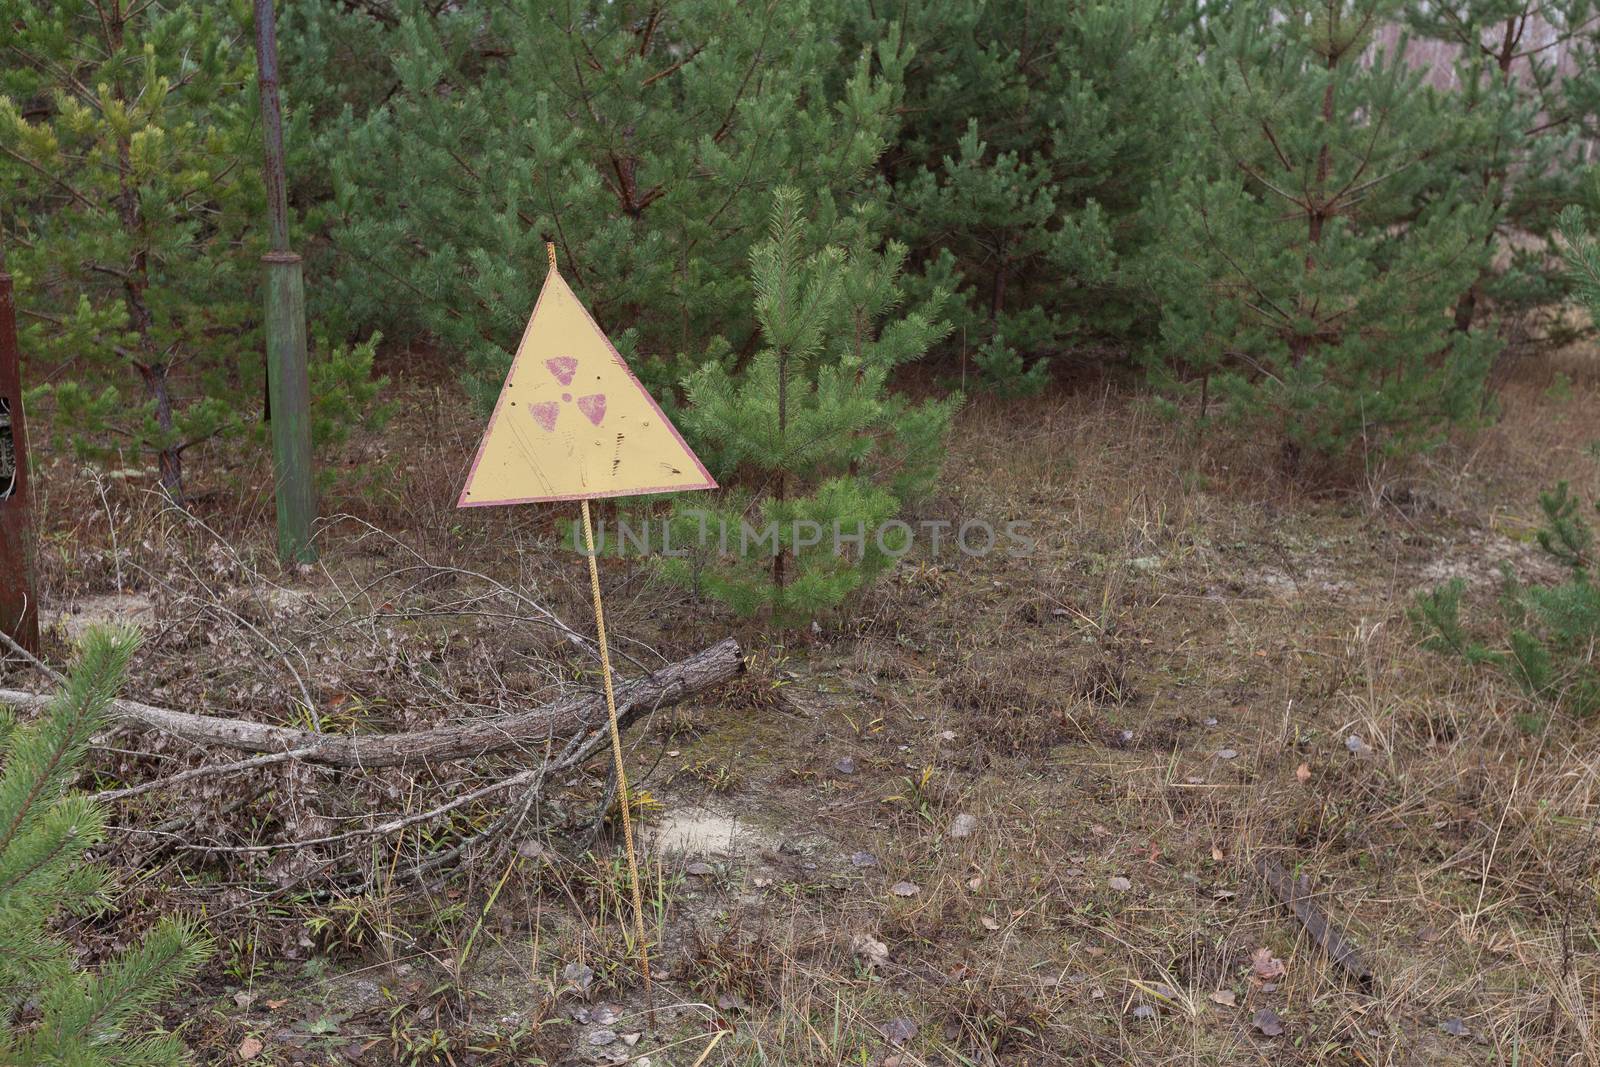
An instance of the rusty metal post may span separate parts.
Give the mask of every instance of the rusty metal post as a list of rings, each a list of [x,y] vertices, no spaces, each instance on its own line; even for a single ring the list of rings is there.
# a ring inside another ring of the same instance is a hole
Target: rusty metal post
[[[31,517],[27,439],[22,399],[20,364],[12,277],[6,269],[3,244],[0,244],[0,629],[31,653],[39,652],[38,605],[34,538]]]
[[[315,509],[302,259],[290,249],[288,223],[281,106],[278,92],[277,55],[273,0],[254,0],[258,76],[265,147],[265,180],[272,250],[262,257],[266,267],[266,317],[268,397],[274,449],[275,490],[279,555],[284,561],[313,562],[316,557],[311,535]]]

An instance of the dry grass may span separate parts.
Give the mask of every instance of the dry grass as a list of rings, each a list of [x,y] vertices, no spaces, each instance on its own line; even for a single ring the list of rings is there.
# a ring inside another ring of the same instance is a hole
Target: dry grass
[[[1581,354],[1518,368],[1494,427],[1404,469],[1360,469],[1341,491],[1300,492],[1274,475],[1274,448],[1214,425],[1203,436],[1109,390],[965,412],[944,486],[919,519],[1027,520],[1041,543],[1032,558],[914,558],[818,631],[773,638],[660,585],[645,567],[608,563],[608,614],[633,651],[673,655],[735,631],[758,653],[750,679],[640,731],[630,758],[667,817],[703,811],[739,822],[735,844],[651,860],[660,1029],[636,1046],[587,1044],[594,1030],[642,1031],[616,858],[537,852],[424,897],[284,900],[229,918],[235,965],[219,979],[257,995],[244,1010],[229,1001],[187,1031],[219,1063],[246,1032],[263,1035],[276,1062],[531,1062],[650,1054],[655,1064],[689,1064],[720,1033],[706,1064],[1598,1063],[1600,766],[1590,725],[1560,721],[1536,737],[1519,730],[1520,698],[1497,683],[1421,651],[1404,612],[1413,591],[1461,574],[1485,602],[1499,561],[1531,565],[1536,490],[1564,477],[1589,496],[1599,490],[1600,378]],[[48,479],[45,568],[54,606],[127,589],[148,597],[160,632],[138,692],[277,715],[308,640],[292,617],[246,610],[267,575],[318,611],[381,577],[383,593],[313,653],[346,662],[342,691],[411,724],[449,714],[445,692],[493,703],[537,689],[560,650],[487,600],[463,615],[471,589],[429,594],[396,582],[406,553],[477,571],[581,621],[584,591],[579,557],[550,549],[558,512],[458,513],[450,506],[474,425],[447,390],[415,387],[387,474],[351,510],[396,535],[392,543],[351,520],[331,523],[318,570],[279,577],[268,567],[259,468],[206,467],[215,488],[195,509],[217,536],[164,512],[130,484],[96,487],[61,470]],[[1310,877],[1378,974],[1371,990],[1347,981],[1257,885],[1250,861],[1261,852]],[[394,643],[375,642],[385,603],[392,614],[445,613],[393,624]],[[1250,1026],[1262,1007],[1281,1017],[1284,1035],[1266,1039]],[[1250,960],[1263,947],[1286,968],[1263,980]],[[174,874],[173,866],[152,901],[184,901]],[[301,1024],[319,1012],[336,1020],[334,1037]],[[597,776],[570,784],[574,799],[598,794]],[[970,835],[951,835],[958,814],[976,821]],[[265,637],[217,613],[225,604]]]

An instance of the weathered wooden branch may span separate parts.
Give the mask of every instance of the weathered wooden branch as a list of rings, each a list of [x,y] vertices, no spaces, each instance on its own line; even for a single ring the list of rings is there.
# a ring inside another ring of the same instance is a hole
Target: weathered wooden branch
[[[165,732],[194,742],[259,753],[283,753],[293,750],[300,761],[330,766],[366,769],[424,764],[435,761],[475,757],[582,734],[604,723],[606,714],[603,694],[580,691],[531,711],[495,718],[475,719],[412,732],[381,734],[323,735],[299,729],[217,716],[189,713],[128,700],[117,701],[112,713],[119,724]],[[615,692],[619,718],[624,726],[642,713],[670,705],[736,676],[743,668],[743,654],[736,640],[728,638],[683,660],[620,685]],[[51,695],[0,688],[0,703],[24,708],[44,706]]]
[[[1268,856],[1259,854],[1254,858],[1256,871],[1272,895],[1296,917],[1307,932],[1327,954],[1328,958],[1358,982],[1364,985],[1372,983],[1373,974],[1356,947],[1311,899],[1309,888],[1296,881],[1282,865]]]

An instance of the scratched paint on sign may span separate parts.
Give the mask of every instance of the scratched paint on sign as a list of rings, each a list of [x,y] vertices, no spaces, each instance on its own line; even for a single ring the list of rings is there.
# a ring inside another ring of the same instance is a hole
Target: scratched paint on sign
[[[550,271],[524,333],[457,505],[465,507],[622,496],[713,488],[717,485],[557,271]]]

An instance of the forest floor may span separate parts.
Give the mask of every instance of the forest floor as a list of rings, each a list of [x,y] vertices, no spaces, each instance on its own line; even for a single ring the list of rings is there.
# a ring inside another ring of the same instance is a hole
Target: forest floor
[[[1423,650],[1405,612],[1415,593],[1459,575],[1475,607],[1492,603],[1502,563],[1537,576],[1537,490],[1568,478],[1586,499],[1600,491],[1600,366],[1575,358],[1526,366],[1500,389],[1498,422],[1409,466],[1371,469],[1336,491],[1293,490],[1277,476],[1274,449],[1213,425],[1204,438],[1113,389],[1085,389],[1019,404],[973,403],[961,416],[943,486],[916,519],[1028,521],[1040,544],[1029,557],[914,554],[848,609],[798,633],[763,632],[661,583],[645,564],[606,561],[607,620],[622,649],[675,659],[733,633],[750,653],[747,677],[635,727],[628,739],[635,788],[646,791],[647,890],[654,919],[655,1028],[625,940],[625,881],[612,834],[586,856],[528,842],[509,864],[416,894],[252,898],[236,868],[143,845],[112,848],[128,887],[120,914],[203,903],[219,936],[218,954],[188,1006],[170,1016],[203,1062],[240,1063],[949,1064],[1600,1063],[1599,762],[1592,726],[1562,720],[1530,732],[1519,696],[1502,682]],[[460,701],[542,685],[552,644],[512,614],[427,603],[401,577],[410,559],[482,573],[582,624],[588,589],[581,556],[554,547],[556,514],[542,509],[454,511],[452,497],[478,425],[450,385],[402,378],[403,413],[372,453],[389,459],[360,516],[330,522],[319,566],[284,576],[267,561],[271,512],[259,466],[196,468],[196,520],[175,519],[130,481],[86,489],[63,465],[44,478],[47,657],[60,662],[84,618],[133,616],[151,635],[127,694],[151,702],[277,717],[296,684],[351,728],[439,721]],[[1253,863],[1266,855],[1304,876],[1375,972],[1370,986],[1344,975],[1261,887]],[[265,792],[333,796],[339,776],[309,772]],[[357,627],[320,626],[355,590],[372,603]],[[593,805],[607,766],[569,787]],[[219,834],[216,815],[197,815],[185,835]]]

